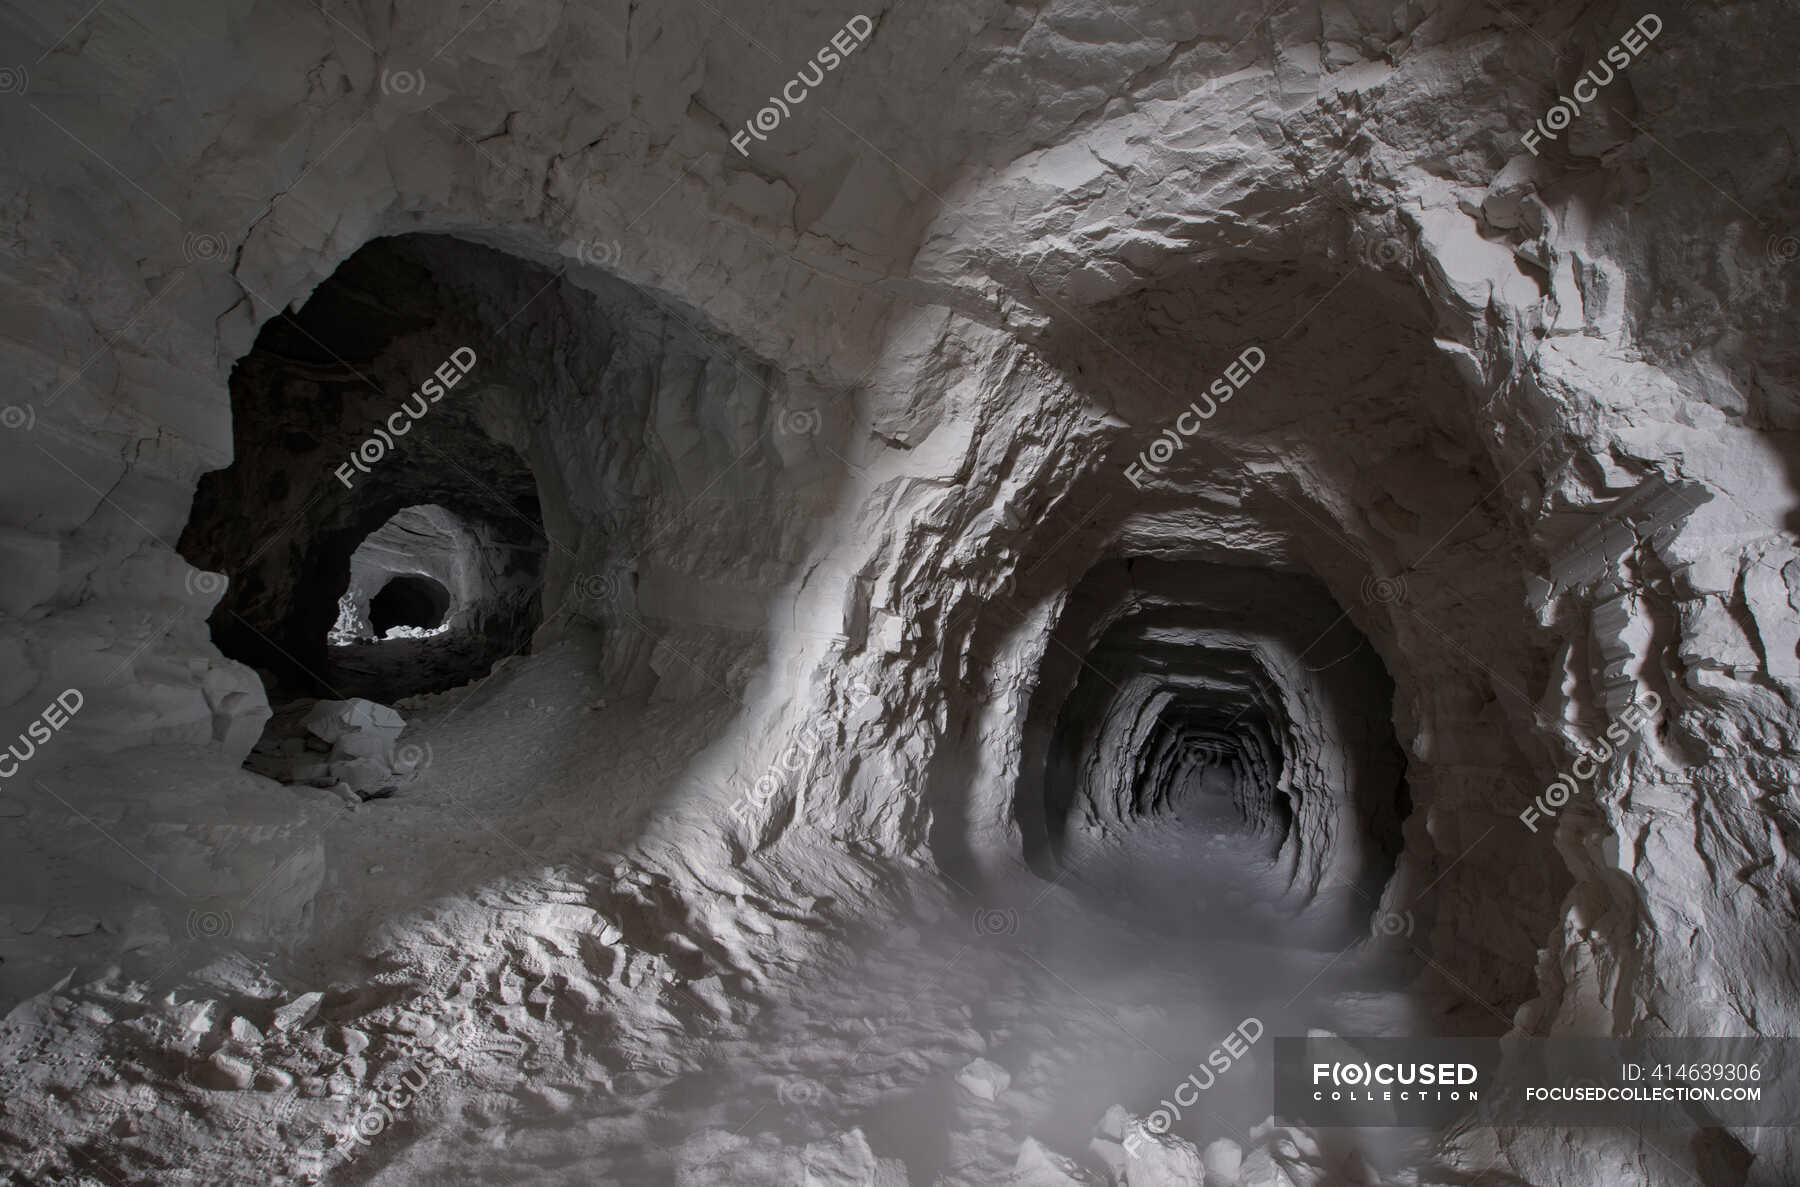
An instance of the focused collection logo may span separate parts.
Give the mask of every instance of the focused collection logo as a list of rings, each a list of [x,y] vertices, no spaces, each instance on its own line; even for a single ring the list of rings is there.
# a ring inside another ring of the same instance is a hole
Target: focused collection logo
[[[379,428],[352,453],[350,460],[333,472],[348,490],[353,487],[352,471],[370,474],[372,466],[382,460],[390,450],[397,448],[395,439],[409,433],[414,424],[419,420],[472,370],[476,361],[476,351],[464,345],[454,350],[401,406],[386,418],[385,429]]]
[[[740,130],[731,136],[731,143],[744,156],[749,156],[750,140],[765,141],[792,113],[824,79],[827,73],[838,68],[849,55],[866,43],[873,31],[873,22],[866,16],[858,14],[850,19],[794,78],[790,79]]]

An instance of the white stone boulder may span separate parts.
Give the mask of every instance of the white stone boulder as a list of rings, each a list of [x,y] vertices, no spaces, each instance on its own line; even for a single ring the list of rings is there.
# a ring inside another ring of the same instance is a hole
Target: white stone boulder
[[[1322,1151],[1316,1140],[1305,1129],[1281,1124],[1270,1118],[1252,1128],[1249,1135],[1258,1147],[1243,1157],[1237,1187],[1315,1187],[1325,1181]]]
[[[1122,1143],[1133,1122],[1132,1116],[1122,1105],[1114,1104],[1108,1108],[1096,1126],[1093,1137],[1089,1144],[1089,1152],[1106,1166],[1113,1182],[1123,1182],[1129,1158]]]
[[[826,1141],[808,1143],[802,1155],[802,1187],[909,1187],[909,1179],[900,1160],[876,1158],[861,1129],[852,1129]]]
[[[1238,1143],[1228,1138],[1220,1138],[1208,1144],[1202,1152],[1201,1158],[1206,1177],[1207,1187],[1227,1187],[1238,1182],[1244,1159],[1242,1150]]]
[[[1010,1086],[1011,1076],[1004,1068],[984,1058],[979,1058],[966,1065],[957,1075],[957,1083],[972,1095],[992,1103]]]
[[[1231,1181],[1208,1177],[1209,1164],[1192,1143],[1170,1134],[1155,1132],[1121,1105],[1110,1106],[1096,1126],[1088,1151],[1107,1166],[1112,1183],[1134,1187],[1213,1187]],[[1218,1141],[1208,1147],[1208,1155],[1225,1166],[1225,1152]]]
[[[343,782],[359,793],[390,787],[410,775],[396,768],[395,745],[406,724],[400,714],[386,706],[360,698],[316,703],[305,722],[307,733],[330,745],[330,755],[321,762],[296,768],[295,775],[301,781],[332,784]]]
[[[261,680],[252,669],[243,664],[226,660],[206,663],[201,679],[201,688],[208,707],[212,712],[212,736],[227,763],[241,765],[255,745],[272,714]]]
[[[1018,1157],[1008,1184],[1012,1187],[1103,1187],[1105,1180],[1082,1167],[1073,1160],[1051,1151],[1034,1139],[1027,1137],[1021,1144]]]
[[[1298,1178],[1290,1173],[1290,1165],[1279,1159],[1267,1148],[1258,1148],[1243,1161],[1239,1178],[1235,1181],[1239,1187],[1306,1187],[1312,1180]]]

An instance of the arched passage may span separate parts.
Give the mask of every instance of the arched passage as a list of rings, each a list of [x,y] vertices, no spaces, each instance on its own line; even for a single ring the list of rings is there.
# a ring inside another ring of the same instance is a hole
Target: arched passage
[[[1156,852],[1173,852],[1177,869],[1220,864],[1216,850],[1256,861],[1268,908],[1292,909],[1334,892],[1346,909],[1335,922],[1350,936],[1365,925],[1402,845],[1401,826],[1410,806],[1404,780],[1405,762],[1392,730],[1392,681],[1365,639],[1321,585],[1307,577],[1268,569],[1138,558],[1103,562],[1087,574],[1069,601],[1074,610],[1057,628],[1066,655],[1078,658],[1073,685],[1059,704],[1047,697],[1037,708],[1047,740],[1041,770],[1023,771],[1015,794],[1028,860],[1049,874],[1075,864],[1092,867],[1099,850],[1119,844],[1117,871],[1140,902],[1157,902],[1175,891],[1155,883],[1157,869],[1136,844],[1152,833],[1192,832],[1192,858],[1157,841]],[[1195,908],[1222,918],[1226,903],[1200,901]],[[1195,881],[1201,889],[1224,890],[1228,878]],[[1342,897],[1353,888],[1361,906]]]
[[[450,608],[450,593],[441,583],[430,577],[403,574],[389,577],[368,603],[369,623],[378,640],[387,641],[398,629],[434,633],[445,625],[445,618]]]
[[[384,702],[466,683],[486,673],[496,661],[526,649],[539,622],[544,562],[542,545],[508,539],[504,527],[483,519],[467,519],[437,504],[404,508],[358,544],[350,558],[347,587],[337,600],[337,617],[327,634],[326,679],[333,688]]]
[[[476,678],[495,660],[530,643],[547,552],[537,478],[522,450],[525,401],[516,383],[516,367],[497,357],[462,272],[517,270],[525,266],[483,248],[413,237],[373,241],[346,261],[297,312],[271,318],[231,376],[236,454],[233,465],[202,478],[181,547],[196,564],[239,575],[211,618],[215,640],[223,652],[260,670],[275,697],[373,695],[387,700]],[[410,508],[436,508],[390,535],[382,548],[397,568],[431,572],[402,558],[486,554],[495,578],[524,592],[506,612],[464,625],[489,637],[461,664],[427,665],[415,681],[398,681],[343,667],[326,647],[351,581],[354,554]]]

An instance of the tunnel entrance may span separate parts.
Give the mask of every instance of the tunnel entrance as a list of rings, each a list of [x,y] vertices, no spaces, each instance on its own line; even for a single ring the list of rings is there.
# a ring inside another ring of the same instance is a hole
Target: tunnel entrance
[[[357,546],[350,559],[348,585],[338,600],[338,617],[327,635],[327,663],[334,686],[365,690],[357,694],[380,700],[447,688],[479,678],[497,660],[524,648],[537,621],[536,605],[541,592],[542,555],[497,536],[493,524],[467,519],[440,505],[428,504],[401,510]]]
[[[493,346],[493,326],[504,320],[483,304],[483,289],[527,283],[531,266],[477,246],[432,235],[373,240],[346,260],[298,311],[272,316],[230,377],[235,461],[201,479],[180,548],[196,566],[230,574],[230,584],[209,621],[219,650],[257,670],[276,705],[300,699],[365,697],[385,704],[479,680],[500,659],[527,649],[539,622],[548,548],[536,475],[525,454],[531,423],[517,359]]]
[[[369,602],[369,616],[372,628],[379,640],[391,639],[394,628],[407,628],[422,634],[436,633],[443,624],[450,605],[449,591],[432,578],[418,576],[398,576],[390,579]]]
[[[1011,829],[967,834],[990,846],[970,873],[973,928],[980,934],[1001,933],[1028,952],[1039,996],[1118,1027],[1135,1041],[1072,1059],[1055,1106],[1057,1124],[1076,1129],[1115,1101],[1166,1101],[1173,1068],[1204,1065],[1217,1038],[1252,1019],[1268,1033],[1418,1033],[1433,1003],[1417,990],[1420,959],[1386,919],[1411,808],[1406,759],[1394,733],[1394,683],[1377,650],[1324,582],[1295,566],[1277,568],[1245,550],[1208,559],[1113,555],[1088,565],[1017,632],[1036,673],[1025,704],[1009,800],[984,799],[981,807],[1012,811]],[[1207,1086],[1204,1109],[1184,1125],[1195,1144],[1249,1129],[1266,1115],[1275,1083],[1266,1049]],[[1061,1057],[1062,1038],[1046,1029],[1020,1041],[1013,1065]],[[1362,1147],[1373,1161],[1393,1163],[1394,1154],[1375,1141]],[[1003,857],[1023,855],[1030,876]]]
[[[1124,910],[1178,900],[1211,918],[1195,922],[1215,934],[1225,924],[1249,931],[1279,921],[1289,932],[1300,914],[1318,921],[1321,944],[1365,931],[1401,848],[1401,824],[1410,810],[1403,755],[1392,732],[1393,682],[1366,639],[1320,583],[1305,575],[1206,563],[1136,559],[1103,563],[1079,584],[1056,631],[1069,659],[1060,681],[1053,671],[1036,711],[1050,723],[1041,780],[1022,780],[1015,806],[1031,863],[1045,878],[1072,876]]]

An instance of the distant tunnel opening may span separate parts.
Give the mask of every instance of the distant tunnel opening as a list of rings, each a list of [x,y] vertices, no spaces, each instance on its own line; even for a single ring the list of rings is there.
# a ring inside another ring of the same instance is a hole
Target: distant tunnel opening
[[[528,648],[539,622],[548,551],[537,477],[526,454],[528,416],[517,364],[492,348],[487,316],[467,289],[504,280],[525,266],[487,249],[439,237],[411,236],[374,240],[347,259],[296,312],[271,317],[231,376],[235,461],[201,480],[180,546],[194,564],[232,574],[230,585],[210,621],[220,651],[257,669],[275,704],[298,699],[364,697],[385,703],[478,680],[500,659]]]
[[[370,623],[377,637],[384,640],[394,627],[403,627],[423,631],[431,631],[442,626],[450,606],[450,593],[442,584],[428,577],[404,575],[391,578],[369,602]]]
[[[1081,658],[1068,693],[1051,717],[1041,780],[1022,781],[1017,805],[1032,865],[1047,877],[1080,866],[1091,883],[1100,868],[1111,868],[1129,898],[1147,903],[1232,887],[1287,913],[1326,897],[1342,904],[1332,926],[1350,933],[1365,927],[1402,847],[1401,826],[1410,809],[1403,756],[1392,729],[1393,682],[1372,647],[1320,583],[1306,576],[1242,567],[1138,559],[1101,564],[1071,596],[1071,613],[1058,628],[1062,643]],[[1203,909],[1244,906],[1211,901]]]

